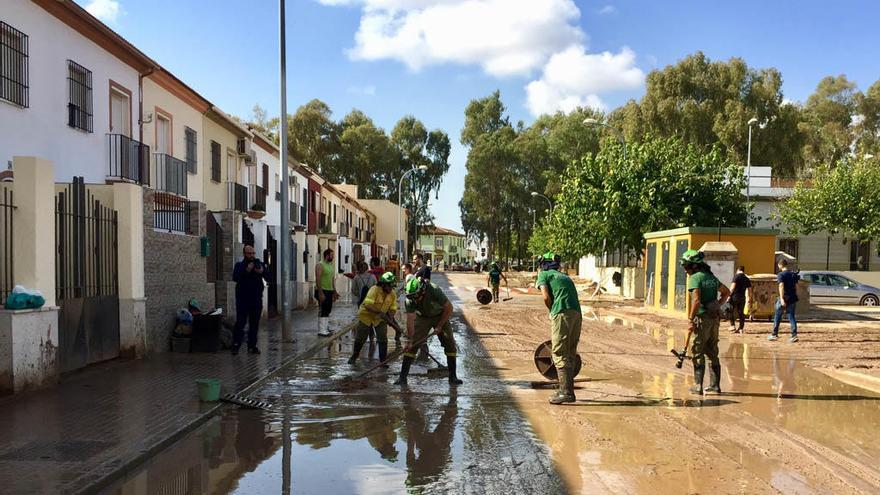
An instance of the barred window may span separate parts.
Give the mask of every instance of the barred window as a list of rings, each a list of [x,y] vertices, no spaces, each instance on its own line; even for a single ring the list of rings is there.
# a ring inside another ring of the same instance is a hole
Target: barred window
[[[73,61],[68,60],[68,82],[69,92],[68,115],[68,126],[88,132],[93,132],[93,121],[92,114],[93,110],[92,95],[92,72]]]
[[[221,156],[221,147],[219,143],[212,141],[211,144],[211,177],[213,181],[217,182],[221,182],[221,171],[222,167]]]
[[[187,166],[187,171],[192,174],[197,174],[197,132],[185,126],[185,135],[186,151],[185,159]]]
[[[28,69],[28,36],[5,23],[0,20],[0,99],[27,108],[29,104]]]

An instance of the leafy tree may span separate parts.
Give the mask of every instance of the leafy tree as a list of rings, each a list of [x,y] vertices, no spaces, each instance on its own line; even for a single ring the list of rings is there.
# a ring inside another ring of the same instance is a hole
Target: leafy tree
[[[808,99],[804,107],[804,121],[800,127],[807,138],[802,152],[808,168],[815,170],[834,165],[850,154],[855,135],[853,121],[857,106],[857,102],[861,97],[854,83],[848,80],[844,74],[836,77],[829,76],[820,81],[815,91]]]
[[[278,131],[279,121],[278,117],[268,118],[266,110],[256,103],[252,109],[252,114],[248,124],[255,129],[270,139],[273,143],[278,144]]]
[[[359,185],[360,192],[367,198],[379,198],[384,197],[389,184],[392,180],[399,162],[399,156],[384,130],[376,126],[370,118],[359,110],[353,110],[340,122],[339,147],[339,156],[327,174],[337,181]]]
[[[339,180],[338,173],[333,163],[338,159],[340,151],[339,137],[340,129],[338,124],[332,120],[332,113],[328,105],[320,100],[314,99],[298,108],[295,114],[289,118],[288,137],[287,141],[293,157],[299,161],[312,167],[322,174],[329,172],[328,179]]]
[[[744,180],[741,168],[732,164],[718,145],[705,152],[699,147],[676,138],[649,138],[629,146],[627,160],[622,159],[622,146],[607,140],[597,155],[588,155],[568,168],[553,213],[539,231],[540,237],[529,245],[534,249],[552,249],[571,259],[587,254],[600,254],[606,243],[641,253],[644,232],[687,226],[726,225],[744,225],[747,212],[741,196]]]
[[[782,220],[794,235],[807,235],[818,232],[840,233],[867,241],[880,239],[880,169],[868,159],[863,158],[855,160],[846,160],[834,167],[825,167],[817,171],[811,184],[803,182],[798,183],[791,197],[780,205],[777,218]]]
[[[856,146],[857,154],[862,155],[872,154],[876,156],[880,156],[880,80],[878,80],[863,94],[857,95],[857,109],[860,120],[856,126],[858,139]]]

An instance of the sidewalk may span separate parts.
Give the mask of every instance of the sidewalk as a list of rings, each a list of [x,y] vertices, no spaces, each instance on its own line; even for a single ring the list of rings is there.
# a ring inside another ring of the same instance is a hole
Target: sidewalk
[[[315,351],[347,332],[354,317],[354,305],[341,303],[334,310],[331,322],[332,336],[319,339],[317,335],[317,309],[293,312],[293,326],[297,343],[280,343],[280,320],[264,321],[261,326],[260,339],[261,356],[253,356],[244,351],[236,357],[223,350],[215,354],[183,354],[167,353],[133,361],[119,360],[95,366],[65,378],[57,386],[44,390],[0,398],[0,493],[73,493],[96,490],[201,424],[223,407],[222,403],[199,403],[195,382],[197,378],[219,378],[222,383],[221,393],[241,392],[253,386],[281,366]]]

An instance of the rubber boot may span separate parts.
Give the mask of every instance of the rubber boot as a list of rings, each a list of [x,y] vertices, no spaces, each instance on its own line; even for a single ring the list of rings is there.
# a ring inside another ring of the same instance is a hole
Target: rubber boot
[[[559,404],[575,402],[575,398],[573,392],[573,376],[568,368],[561,368],[557,370],[559,387],[556,394],[549,399],[550,404],[559,405]]]
[[[709,386],[705,390],[705,392],[710,393],[721,394],[720,385],[720,380],[721,368],[720,363],[716,363],[711,366],[710,371],[710,382]]]
[[[694,376],[695,386],[689,389],[690,393],[697,395],[703,395],[703,385],[705,370],[705,365],[694,365]]]
[[[319,329],[318,336],[330,336],[329,325],[329,318],[323,317],[319,317]]]
[[[448,381],[450,385],[459,385],[464,384],[462,380],[458,379],[457,374],[456,361],[456,357],[452,356],[447,356]]]
[[[348,362],[349,365],[353,365],[356,361],[360,355],[363,345],[363,344],[357,345],[359,344],[355,344],[352,355],[347,362]]]
[[[378,350],[379,362],[383,362],[387,359],[388,349],[388,342],[379,342],[378,346]],[[385,364],[381,366],[386,369],[389,365]]]
[[[404,356],[399,377],[394,383],[394,385],[407,386],[407,376],[409,372],[411,365],[413,361],[413,358],[409,356]]]

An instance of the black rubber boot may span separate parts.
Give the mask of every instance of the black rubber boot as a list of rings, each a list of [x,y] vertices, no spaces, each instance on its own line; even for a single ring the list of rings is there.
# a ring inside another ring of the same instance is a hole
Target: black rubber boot
[[[459,385],[464,384],[462,380],[458,379],[457,375],[456,366],[456,357],[451,356],[447,356],[448,380],[450,385]]]
[[[384,362],[387,358],[388,342],[380,342],[378,345],[378,354],[380,362]],[[385,364],[381,367],[386,368],[389,366]]]
[[[352,355],[347,361],[349,365],[353,365],[356,361],[360,355],[363,345],[364,344],[359,345],[355,344]]]
[[[556,394],[549,399],[550,404],[559,405],[559,404],[575,402],[575,397],[573,391],[573,375],[568,368],[562,368],[557,370],[559,387]]]
[[[407,386],[407,378],[411,365],[413,361],[413,358],[408,356],[404,356],[399,377],[394,383],[396,385]]]
[[[709,386],[705,390],[705,392],[710,393],[721,394],[720,384],[720,380],[721,368],[720,363],[716,363],[711,366],[710,371],[710,382]]]
[[[695,386],[689,389],[690,393],[697,395],[703,395],[703,385],[705,370],[705,365],[694,365],[694,376]]]

